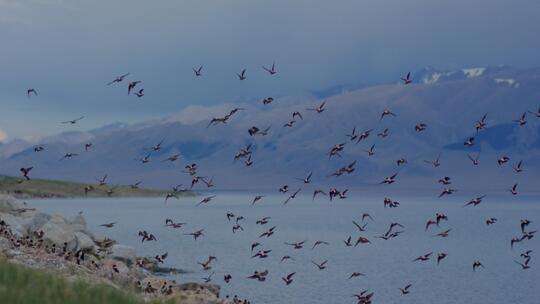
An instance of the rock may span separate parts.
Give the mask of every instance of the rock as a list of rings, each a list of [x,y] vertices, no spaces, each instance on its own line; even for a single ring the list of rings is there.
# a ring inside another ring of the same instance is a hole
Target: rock
[[[0,212],[3,213],[10,213],[14,210],[24,208],[24,205],[19,201],[10,195],[0,194]]]
[[[124,262],[129,266],[134,264],[136,261],[136,253],[134,248],[130,246],[124,245],[116,244],[112,246],[111,251],[110,258]]]
[[[71,225],[62,217],[58,215],[55,215],[50,218],[50,220],[42,226],[42,227],[38,229],[44,231],[44,239],[56,244],[61,248],[65,242],[68,244],[67,249],[70,251],[75,251],[77,248],[77,239]]]
[[[51,215],[41,212],[35,212],[28,222],[26,223],[25,228],[28,233],[31,233],[35,231],[39,231],[43,225],[45,225],[51,219]]]
[[[211,284],[190,283],[185,283],[177,286],[178,291],[179,290],[186,291],[199,291],[205,289],[209,291],[217,297],[219,297],[220,289],[219,285]]]
[[[25,229],[26,219],[24,218],[19,216],[15,216],[11,214],[7,213],[0,213],[0,220],[1,220],[5,221],[11,230],[13,234],[14,234],[20,237],[26,235],[26,227]]]
[[[94,242],[91,237],[86,234],[82,232],[75,232],[75,235],[77,239],[78,249],[81,250],[88,252],[92,252],[95,250],[96,246]]]

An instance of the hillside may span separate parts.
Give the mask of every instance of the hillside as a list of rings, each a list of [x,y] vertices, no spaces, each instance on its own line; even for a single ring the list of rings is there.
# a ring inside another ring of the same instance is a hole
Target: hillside
[[[155,197],[164,196],[166,191],[154,189],[137,188],[135,189],[128,186],[91,185],[94,188],[86,193],[84,188],[90,185],[81,183],[42,179],[33,179],[29,181],[20,182],[23,181],[19,178],[7,176],[0,176],[0,193],[5,194],[10,194],[20,198],[47,198],[56,197],[60,198],[75,197]],[[186,195],[194,195],[190,192],[178,193],[179,196]]]
[[[511,168],[498,168],[495,161],[503,155],[509,155],[513,161],[523,160],[525,167],[522,183],[531,183],[540,171],[540,121],[534,114],[527,114],[528,123],[521,127],[512,121],[528,111],[536,112],[540,103],[540,69],[517,69],[505,67],[440,71],[429,69],[418,72],[417,82],[407,86],[395,84],[382,85],[341,92],[326,99],[326,110],[320,114],[305,110],[321,104],[321,99],[294,96],[278,98],[268,105],[263,105],[261,100],[240,104],[229,103],[211,107],[191,106],[167,118],[128,125],[114,124],[86,132],[67,132],[46,138],[38,142],[46,148],[41,152],[33,152],[33,145],[29,143],[22,149],[20,141],[15,148],[7,143],[0,148],[3,159],[0,173],[16,175],[21,166],[34,166],[33,177],[74,180],[90,182],[107,173],[119,183],[128,184],[144,178],[146,186],[166,188],[179,183],[189,184],[192,177],[181,172],[186,164],[199,163],[199,175],[214,177],[215,184],[221,189],[276,188],[282,184],[291,183],[313,170],[313,182],[320,185],[341,184],[352,186],[373,185],[400,168],[402,180],[397,186],[423,186],[425,181],[449,174],[464,184],[474,181],[476,187],[497,188],[508,187]],[[245,167],[242,162],[233,162],[233,156],[249,143],[253,145],[253,166]],[[335,170],[353,160],[357,161],[357,171],[352,175],[339,179],[327,177]],[[207,127],[209,120],[213,117],[226,115],[234,107],[245,108],[234,115],[227,124]],[[360,143],[348,142],[346,135],[355,127],[357,132],[373,129],[372,136]],[[327,154],[332,145],[347,142],[342,158],[329,159]],[[481,154],[482,164],[471,171],[466,153]],[[487,113],[487,128],[477,135],[474,130],[474,123]],[[147,164],[136,160],[148,155],[148,148],[156,144],[164,139],[160,150],[152,153]],[[253,126],[263,129],[270,127],[268,136],[250,136],[247,130]],[[440,153],[442,166],[436,171],[425,164],[423,160],[434,159]],[[303,115],[291,129],[282,126],[291,119],[292,111],[300,111]],[[477,137],[474,147],[463,147],[463,141],[472,135]],[[170,154],[181,153],[181,159],[173,163],[164,161]],[[408,165],[397,169],[395,162],[401,156],[408,160]],[[398,116],[380,119],[381,112],[387,108]],[[421,121],[429,127],[423,132],[415,132],[414,126]],[[66,152],[79,153],[72,159],[58,161]],[[375,135],[387,128],[390,135],[384,139]],[[375,144],[375,155],[370,157],[364,152]],[[95,147],[86,153],[83,145],[91,141]],[[483,176],[491,176],[487,181]]]

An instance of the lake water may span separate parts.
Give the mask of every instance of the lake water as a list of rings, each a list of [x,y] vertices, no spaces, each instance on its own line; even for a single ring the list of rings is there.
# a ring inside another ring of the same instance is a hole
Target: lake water
[[[137,254],[151,256],[169,252],[165,265],[193,271],[193,273],[177,275],[175,279],[180,282],[200,281],[207,275],[196,262],[203,261],[210,255],[219,257],[210,272],[215,271],[213,282],[222,286],[222,296],[237,294],[250,299],[252,303],[356,303],[352,295],[366,289],[374,291],[374,303],[540,303],[540,265],[536,262],[540,257],[539,236],[510,247],[510,238],[521,235],[519,222],[523,217],[531,220],[528,230],[538,230],[540,222],[540,201],[538,197],[511,197],[507,195],[486,197],[483,203],[475,207],[462,207],[471,197],[456,196],[440,199],[433,197],[400,197],[400,207],[392,209],[384,208],[381,196],[352,196],[347,199],[330,201],[322,197],[312,201],[311,196],[299,196],[284,206],[285,195],[269,194],[252,207],[253,193],[216,193],[217,197],[206,205],[195,206],[203,197],[170,200],[165,205],[163,199],[134,198],[122,199],[79,199],[30,201],[32,205],[44,211],[72,216],[81,210],[93,232],[108,236],[137,249]],[[405,233],[387,241],[373,237],[384,233],[391,222],[398,222],[405,226]],[[268,259],[251,259],[250,244],[256,241],[262,243],[261,249],[272,249]],[[450,220],[425,232],[425,223],[438,212],[446,214]],[[520,260],[519,254],[528,249],[533,249],[530,269],[524,270],[512,260]],[[227,212],[246,217],[240,223],[245,230],[232,234],[233,221],[229,222],[226,217]],[[355,239],[361,234],[373,243],[347,248],[343,241],[350,235]],[[367,220],[366,232],[360,233],[351,221],[361,222],[361,215],[365,212],[370,213],[374,221]],[[245,279],[255,270],[270,270],[266,282]],[[159,241],[142,243],[136,233],[143,229],[155,234]],[[166,218],[189,223],[180,230],[163,226]],[[295,250],[283,242],[296,242],[308,239],[304,249]],[[191,236],[183,235],[205,227],[205,235],[196,241]],[[287,287],[280,278],[291,272],[296,272],[293,283]],[[426,262],[412,262],[414,258],[433,251],[432,259]],[[274,236],[258,239],[259,235],[272,226],[277,226]],[[320,271],[311,261],[320,262],[328,259],[327,269]],[[486,268],[472,272],[473,260],[480,260]],[[272,217],[266,226],[256,225],[254,221],[266,216]],[[398,288],[412,283],[410,295],[402,295]],[[330,245],[310,249],[316,240],[328,241]],[[433,235],[449,228],[453,229],[448,237],[442,238]],[[437,266],[436,254],[443,251],[449,255]],[[347,280],[353,271],[363,272],[366,276]],[[119,222],[114,228],[108,229],[98,226],[108,222]],[[487,227],[485,220],[491,217],[499,219],[496,224]],[[222,276],[229,272],[234,279],[226,285]],[[282,255],[291,255],[295,260],[280,262]]]

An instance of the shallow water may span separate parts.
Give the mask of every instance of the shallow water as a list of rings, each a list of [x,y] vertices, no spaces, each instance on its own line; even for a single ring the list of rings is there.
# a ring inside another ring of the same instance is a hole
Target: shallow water
[[[154,255],[169,252],[164,265],[194,271],[173,277],[179,282],[199,281],[207,275],[196,262],[203,261],[210,255],[219,257],[210,272],[215,271],[213,282],[222,286],[222,296],[238,294],[256,303],[355,303],[352,294],[368,289],[375,292],[374,303],[540,303],[539,273],[540,246],[537,237],[510,248],[510,238],[520,235],[519,220],[525,218],[531,220],[528,230],[536,230],[540,221],[540,199],[536,197],[488,197],[477,207],[461,207],[471,198],[456,196],[445,199],[421,197],[400,198],[400,207],[393,209],[383,208],[382,197],[358,196],[332,202],[322,197],[312,202],[311,196],[299,196],[283,207],[284,195],[269,194],[252,207],[253,193],[218,193],[216,198],[206,205],[195,207],[202,197],[171,200],[165,205],[163,199],[134,198],[118,199],[80,199],[31,201],[32,205],[49,212],[72,216],[82,211],[92,231],[118,240],[122,243],[136,247],[138,255]],[[391,222],[398,222],[405,226],[405,234],[387,241],[373,237],[384,233]],[[263,244],[259,249],[273,249],[268,259],[251,259],[250,244],[256,240]],[[438,212],[445,213],[450,220],[425,232],[425,223]],[[373,243],[346,248],[343,241],[350,235],[367,237]],[[375,221],[368,221],[367,231],[360,234],[350,220],[360,221],[363,212],[370,213]],[[519,254],[528,249],[533,249],[530,269],[524,270],[512,260],[520,260]],[[248,220],[239,222],[245,230],[232,234],[233,221],[228,222],[226,216],[229,211]],[[265,283],[246,279],[255,270],[270,270]],[[143,229],[155,234],[159,241],[142,243],[136,233]],[[163,226],[166,218],[189,223],[180,230]],[[196,241],[185,234],[205,227],[205,235]],[[261,233],[273,225],[278,226],[273,237],[258,239]],[[309,240],[303,249],[295,250],[283,243]],[[296,272],[293,283],[287,287],[280,278],[291,272]],[[434,257],[426,262],[412,262],[416,257],[434,251]],[[329,260],[327,270],[319,271],[311,262]],[[486,268],[472,272],[472,262],[478,258]],[[256,225],[254,221],[266,216],[271,217],[270,223],[264,226]],[[412,284],[411,293],[403,296],[397,288]],[[441,251],[449,254],[438,266],[435,255]],[[310,249],[316,240],[328,241],[330,245]],[[437,233],[452,228],[448,238],[432,237]],[[98,226],[108,222],[119,222],[114,228],[108,229]],[[225,273],[232,273],[233,279],[228,285],[222,280]],[[488,227],[484,221],[490,217],[498,218],[498,222]],[[365,277],[347,279],[353,271],[364,273]],[[296,260],[279,263],[283,255],[291,255]]]

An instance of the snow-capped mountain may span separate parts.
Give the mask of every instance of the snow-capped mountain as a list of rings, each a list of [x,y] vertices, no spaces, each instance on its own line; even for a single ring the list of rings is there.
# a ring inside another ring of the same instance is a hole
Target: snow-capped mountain
[[[129,183],[142,179],[146,185],[165,187],[182,182],[187,185],[191,178],[181,171],[187,163],[198,162],[201,175],[213,177],[219,187],[232,189],[247,188],[275,188],[282,184],[295,184],[297,180],[313,170],[315,184],[357,186],[378,184],[384,177],[399,171],[400,182],[395,187],[430,187],[438,190],[437,178],[447,175],[456,179],[456,187],[464,187],[474,182],[476,187],[502,189],[518,181],[531,191],[540,171],[540,118],[526,111],[536,112],[540,103],[540,69],[521,70],[505,67],[487,67],[444,72],[428,68],[413,74],[414,83],[410,85],[382,85],[342,92],[326,98],[325,111],[319,114],[305,109],[318,106],[323,100],[315,97],[279,98],[267,106],[259,100],[242,104],[226,104],[208,107],[192,106],[170,117],[131,125],[115,124],[87,132],[68,132],[45,138],[41,142],[47,149],[36,153],[30,144],[14,150],[9,142],[0,147],[2,158],[0,173],[17,175],[20,166],[34,166],[33,176],[93,182],[95,177],[108,174],[112,183]],[[247,144],[252,144],[252,167],[246,167],[242,160],[233,161],[233,156]],[[512,163],[522,159],[525,171],[519,175],[512,172],[511,165],[498,166],[496,160],[503,155],[509,156]],[[211,118],[225,115],[235,107],[245,108],[232,116],[227,124],[207,127]],[[355,160],[357,169],[353,174],[337,178],[328,176],[337,169]],[[346,136],[354,129],[358,132],[372,130],[369,137],[359,143],[350,141]],[[337,143],[346,143],[342,156],[329,158],[328,151]],[[247,130],[254,126],[263,129],[270,127],[269,134],[250,136]],[[476,133],[474,125],[486,113],[487,129]],[[290,128],[282,126],[292,120],[293,111],[300,111],[303,117]],[[182,154],[182,159],[174,164],[164,161],[170,154]],[[441,154],[441,166],[436,169],[423,161],[436,159]],[[480,156],[480,166],[473,167],[467,155]],[[527,123],[521,127],[513,121],[520,118],[525,112]],[[153,153],[148,149],[162,140],[162,150]],[[60,160],[66,152],[80,154],[72,159]],[[409,161],[406,165],[398,167],[395,160],[402,157]],[[381,118],[381,114],[386,108],[397,115]],[[426,131],[417,132],[414,125],[426,123]],[[463,144],[470,137],[475,137],[474,144],[471,148]],[[143,164],[139,160],[149,153],[151,162]],[[95,145],[87,153],[84,148],[86,141]],[[376,135],[386,129],[390,135],[384,138]],[[373,144],[375,154],[371,157],[366,152]]]

